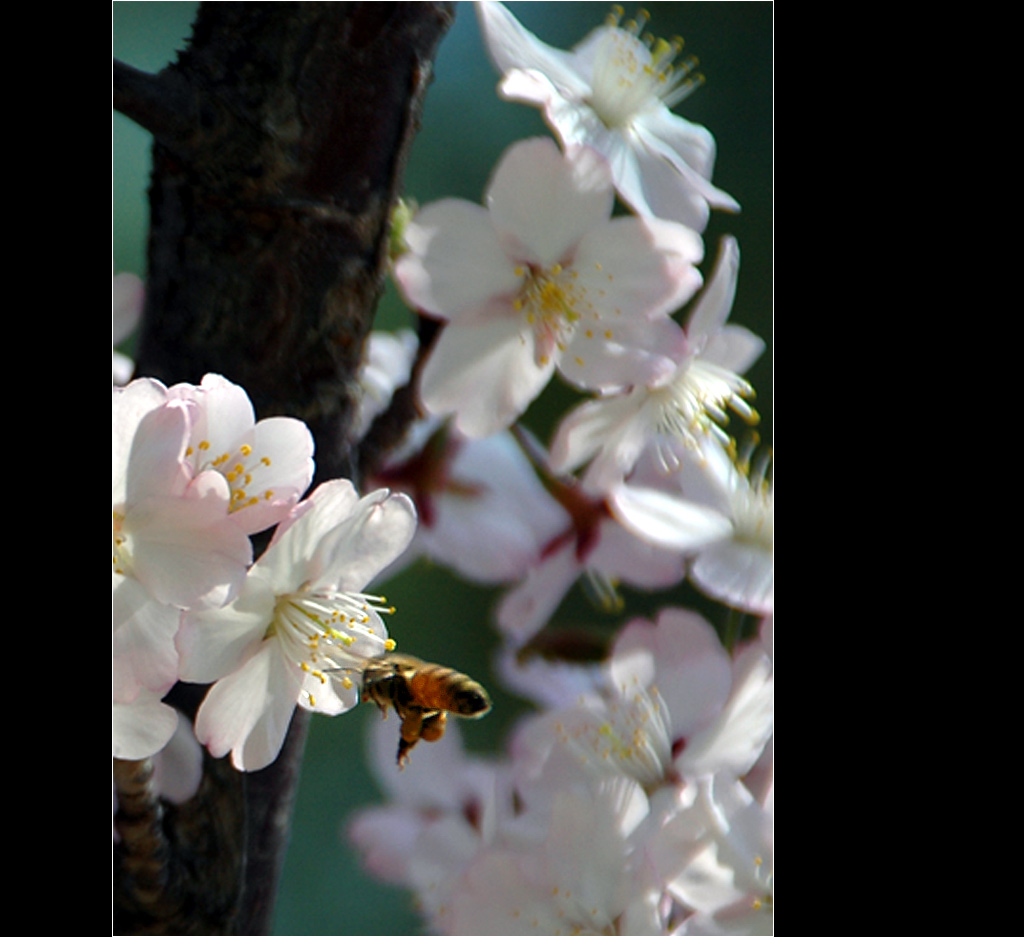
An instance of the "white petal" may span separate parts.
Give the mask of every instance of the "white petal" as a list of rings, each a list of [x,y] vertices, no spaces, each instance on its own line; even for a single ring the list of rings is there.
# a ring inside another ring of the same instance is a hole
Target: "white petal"
[[[731,606],[756,614],[769,614],[773,612],[774,594],[774,564],[773,553],[756,545],[728,540],[710,546],[697,557],[690,571],[691,578],[702,592]]]
[[[578,289],[585,291],[608,325],[614,327],[617,317],[652,318],[670,313],[693,295],[702,283],[702,278],[695,265],[703,258],[703,242],[695,232],[681,225],[656,219],[622,217],[589,231],[580,242],[573,268],[578,274]]]
[[[596,152],[587,148],[575,148],[564,155],[550,138],[533,138],[514,144],[504,154],[488,189],[486,201],[494,223],[509,253],[521,261],[545,267],[566,260],[584,234],[610,217],[615,198],[608,167]]]
[[[636,321],[624,317],[605,328],[577,329],[559,361],[559,371],[568,381],[582,388],[594,391],[606,391],[660,383],[676,371],[678,360],[686,345],[685,332],[670,318]]]
[[[336,528],[324,542],[325,570],[314,579],[314,585],[329,585],[341,591],[355,592],[362,591],[403,553],[411,541],[416,529],[416,511],[412,502],[405,494],[390,494],[385,490],[379,490],[364,497],[349,520]]]
[[[730,535],[732,531],[731,521],[716,511],[655,489],[620,484],[609,496],[609,504],[615,517],[638,537],[666,549],[691,552]]]
[[[734,198],[710,183],[714,165],[716,145],[712,134],[705,128],[670,112],[667,108],[654,108],[634,123],[634,131],[643,144],[652,154],[662,157],[674,166],[688,185],[701,194],[712,207],[729,211],[739,211],[740,207]]]
[[[444,328],[428,358],[422,374],[421,397],[424,407],[435,416],[454,414],[457,428],[471,438],[483,437],[506,428],[522,414],[547,384],[554,369],[554,361],[541,365],[536,363],[533,333],[519,317],[468,323],[456,323]]]
[[[513,68],[536,69],[566,92],[585,96],[588,88],[581,80],[573,64],[574,58],[572,54],[545,44],[521,25],[501,2],[480,2],[475,4],[478,20],[490,55],[499,71],[506,72]]]
[[[336,527],[351,518],[360,500],[359,494],[350,480],[339,478],[321,484],[293,509],[288,518],[280,524],[270,545],[256,564],[278,594],[285,594],[296,590],[322,572],[323,564],[319,554],[322,542],[333,533]]]
[[[447,319],[470,314],[485,315],[495,301],[505,297],[502,308],[507,307],[519,288],[521,280],[514,272],[515,264],[504,252],[487,209],[464,200],[444,199],[424,207],[409,224],[406,233],[407,250],[395,263],[395,278],[409,305],[428,314]]]
[[[112,697],[115,702],[131,702],[143,687],[161,695],[168,691],[177,678],[178,656],[174,643],[181,615],[178,609],[156,602],[141,583],[134,579],[114,574],[112,594]]]
[[[693,306],[686,323],[687,333],[695,344],[703,339],[718,332],[726,322],[731,311],[735,295],[740,261],[738,241],[730,235],[721,239],[714,267],[703,290]]]
[[[180,657],[180,678],[186,681],[197,683],[212,682],[239,668],[252,654],[259,650],[274,613],[275,596],[265,578],[255,571],[248,576],[239,597],[226,608],[185,614],[176,642]]]
[[[161,701],[155,694],[142,694],[134,702],[122,704],[112,703],[112,753],[114,758],[129,760],[139,760],[153,756],[169,742],[178,725],[178,716],[174,709]]]
[[[301,684],[298,678],[298,669],[283,659],[276,642],[270,641],[239,670],[220,680],[211,688],[199,710],[196,721],[196,737],[208,747],[214,757],[221,757],[231,751],[233,765],[238,769],[246,771],[258,770],[270,764],[280,752],[295,706]]]

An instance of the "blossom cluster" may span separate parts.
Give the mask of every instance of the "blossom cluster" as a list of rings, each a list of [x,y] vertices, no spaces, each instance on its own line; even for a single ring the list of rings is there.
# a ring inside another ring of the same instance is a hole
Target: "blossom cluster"
[[[450,197],[418,208],[394,234],[393,278],[409,308],[436,327],[436,339],[420,349],[413,333],[374,334],[376,394],[384,407],[388,372],[397,386],[415,372],[423,416],[376,474],[376,483],[409,493],[421,519],[405,563],[423,555],[471,581],[503,589],[493,620],[502,644],[498,671],[505,684],[533,705],[501,756],[486,758],[464,752],[456,729],[418,755],[411,771],[396,773],[387,741],[373,739],[388,803],[358,812],[348,830],[371,872],[411,891],[430,931],[449,934],[586,933],[770,933],[773,886],[773,485],[771,461],[749,428],[758,422],[746,373],[767,347],[761,337],[729,320],[739,275],[739,243],[725,236],[706,259],[704,233],[711,212],[740,206],[711,182],[716,145],[710,132],[671,112],[698,81],[674,44],[640,36],[644,24],[614,16],[570,51],[554,49],[526,30],[501,3],[476,3],[478,21],[506,98],[540,108],[554,136],[519,140],[500,157],[480,204]],[[574,584],[584,584],[606,609],[623,613],[620,584],[655,593],[686,581],[747,628],[731,633],[671,601],[653,618],[627,617],[600,664],[547,660],[533,652]],[[559,416],[547,446],[526,428],[524,418],[555,376],[575,391],[580,401]]]
[[[137,760],[163,753],[190,776],[198,741],[216,758],[229,754],[239,770],[256,770],[272,763],[280,750],[295,706],[331,714],[347,711],[358,702],[359,677],[367,660],[380,656],[393,645],[382,619],[383,600],[362,590],[403,552],[415,532],[415,509],[407,496],[380,489],[361,496],[345,478],[324,482],[307,495],[314,471],[312,435],[300,420],[277,416],[257,421],[245,390],[219,375],[209,374],[197,385],[166,386],[155,379],[139,378],[112,388],[113,483],[112,666],[112,742],[114,758]],[[164,698],[178,681],[211,685],[195,717],[194,739]],[[275,528],[267,549],[254,561],[251,535]],[[179,732],[186,742],[168,747]]]
[[[679,44],[645,36],[646,14],[625,22],[620,10],[570,50],[555,49],[524,28],[501,2],[474,4],[502,98],[539,108],[552,135],[516,141],[499,157],[480,204],[450,197],[395,216],[391,242],[393,283],[424,329],[370,334],[359,379],[362,393],[352,432],[363,440],[400,388],[414,389],[420,415],[356,486],[344,478],[314,482],[314,443],[308,427],[289,416],[258,419],[244,389],[214,373],[192,386],[131,377],[131,362],[115,351],[113,399],[112,743],[115,759],[157,759],[163,796],[183,800],[196,791],[200,746],[245,772],[265,768],[279,755],[295,708],[336,716],[359,704],[363,669],[395,647],[384,620],[392,609],[374,587],[421,558],[498,592],[492,624],[500,647],[493,672],[529,706],[499,754],[479,755],[464,746],[456,719],[401,770],[395,766],[395,722],[373,722],[370,757],[388,800],[355,812],[346,833],[371,873],[410,891],[430,932],[446,934],[770,934],[773,893],[773,464],[755,434],[754,389],[744,375],[766,350],[764,339],[730,320],[740,272],[740,245],[729,235],[708,249],[704,237],[712,211],[738,212],[738,202],[712,182],[717,143],[709,131],[672,112],[701,81]],[[598,660],[550,653],[563,601],[579,585],[619,623]],[[113,285],[114,345],[138,321],[142,281],[117,273]],[[554,380],[568,387],[574,402],[541,440],[525,419]],[[191,724],[167,700],[179,682],[208,688]],[[668,597],[656,614],[627,614],[622,587]],[[699,592],[735,629],[679,603],[683,584]],[[254,555],[254,535],[273,532],[263,553]]]

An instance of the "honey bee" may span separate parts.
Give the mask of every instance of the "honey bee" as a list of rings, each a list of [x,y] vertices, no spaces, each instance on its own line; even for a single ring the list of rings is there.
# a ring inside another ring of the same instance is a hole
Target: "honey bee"
[[[408,763],[410,750],[421,740],[433,743],[444,736],[448,713],[467,718],[479,718],[491,709],[491,701],[485,688],[466,675],[443,665],[424,661],[408,655],[391,653],[372,661],[363,671],[362,697],[364,702],[375,702],[386,719],[389,707],[393,707],[401,721],[397,760],[400,770]]]

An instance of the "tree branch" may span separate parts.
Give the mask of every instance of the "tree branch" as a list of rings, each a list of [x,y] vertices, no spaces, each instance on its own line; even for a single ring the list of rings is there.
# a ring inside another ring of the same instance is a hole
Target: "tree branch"
[[[222,374],[246,389],[260,418],[282,413],[304,420],[316,438],[317,481],[342,476],[357,479],[359,456],[351,436],[358,368],[385,281],[389,225],[438,45],[453,20],[454,3],[242,3],[201,3],[191,40],[176,62],[153,77],[115,63],[114,105],[154,134],[146,304],[136,352],[136,375],[197,384],[208,371]],[[177,810],[147,796],[146,765],[120,763],[114,781],[128,805],[116,818],[123,837],[115,846],[115,933],[268,933],[305,736],[306,716],[297,710],[284,750],[273,766],[252,775],[238,776],[226,761],[207,758],[201,793]],[[178,686],[167,699],[192,716],[203,688]],[[208,836],[196,838],[188,824],[198,822]],[[205,867],[224,874],[195,874]]]

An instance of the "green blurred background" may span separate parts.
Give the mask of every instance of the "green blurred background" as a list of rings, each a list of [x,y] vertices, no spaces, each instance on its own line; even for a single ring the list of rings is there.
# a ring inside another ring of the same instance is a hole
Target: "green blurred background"
[[[713,181],[737,199],[744,210],[736,215],[714,214],[706,233],[709,270],[720,235],[736,235],[743,257],[732,321],[749,327],[769,342],[769,350],[747,375],[756,389],[763,440],[772,442],[773,217],[772,210],[773,5],[769,2],[657,2],[645,4],[652,17],[648,29],[661,37],[684,36],[687,52],[699,57],[706,84],[675,109],[689,120],[705,125],[716,136],[719,154]],[[408,894],[367,877],[343,836],[343,827],[351,811],[383,800],[364,756],[368,728],[379,716],[374,708],[364,707],[339,719],[313,719],[273,931],[276,935],[413,934],[423,931]],[[486,55],[470,3],[459,3],[455,23],[442,43],[406,178],[406,195],[422,204],[449,195],[479,201],[493,167],[507,145],[528,136],[549,133],[536,110],[500,100],[495,93],[497,76]],[[498,592],[465,584],[439,568],[419,564],[387,582],[386,596],[399,610],[388,624],[402,651],[440,660],[481,678],[493,691],[496,707],[483,721],[465,724],[463,737],[471,750],[497,751],[526,704],[503,691],[492,674],[491,658],[498,643],[489,619]],[[112,229],[115,269],[145,275],[149,136],[115,112],[112,116]],[[113,2],[112,7],[112,56],[144,70],[159,70],[186,41],[197,4],[182,2]],[[567,49],[603,20],[610,5],[590,2],[508,3],[523,25],[550,44]],[[626,612],[614,619],[600,616],[577,588],[558,613],[560,624],[596,625],[606,632],[635,614],[650,615],[666,604],[698,605],[717,625],[718,612],[684,586],[669,595],[649,596],[626,592]],[[545,440],[556,416],[573,398],[568,390],[554,384],[525,420]],[[411,318],[390,287],[381,305],[376,325],[387,330],[411,324]]]

